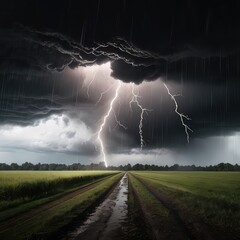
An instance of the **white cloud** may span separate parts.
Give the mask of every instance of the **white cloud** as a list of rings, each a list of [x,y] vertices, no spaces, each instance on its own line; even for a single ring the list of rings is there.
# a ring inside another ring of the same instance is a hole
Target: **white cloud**
[[[45,119],[40,120],[34,123],[34,125],[28,126],[12,126],[6,125],[0,126],[0,136],[1,134],[0,145],[4,152],[4,148],[12,148],[23,149],[31,151],[47,151],[66,152],[77,151],[81,152],[81,149],[76,149],[75,150],[76,146],[83,146],[83,150],[87,147],[85,146],[92,136],[92,131],[82,122],[77,122],[70,118],[64,114],[59,115],[52,115]]]

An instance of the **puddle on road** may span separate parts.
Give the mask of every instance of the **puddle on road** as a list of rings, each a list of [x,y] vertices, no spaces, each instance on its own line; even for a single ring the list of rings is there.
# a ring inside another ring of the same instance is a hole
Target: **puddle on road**
[[[124,233],[124,229],[123,225],[127,218],[127,213],[128,205],[127,207],[128,193],[128,178],[126,173],[122,178],[119,183],[116,187],[111,193],[95,210],[80,227],[77,228],[64,239],[86,239],[90,240],[97,239],[121,239]]]

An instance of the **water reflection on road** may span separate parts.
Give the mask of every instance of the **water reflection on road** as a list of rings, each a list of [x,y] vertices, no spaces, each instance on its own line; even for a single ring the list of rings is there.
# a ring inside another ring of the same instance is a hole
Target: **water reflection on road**
[[[124,222],[126,221],[127,217],[127,209],[128,187],[128,178],[127,173],[122,177],[119,183],[116,187],[111,193],[95,210],[87,219],[82,225],[77,228],[64,239],[85,239],[92,240],[99,239],[103,240],[112,239],[122,239],[125,234]]]

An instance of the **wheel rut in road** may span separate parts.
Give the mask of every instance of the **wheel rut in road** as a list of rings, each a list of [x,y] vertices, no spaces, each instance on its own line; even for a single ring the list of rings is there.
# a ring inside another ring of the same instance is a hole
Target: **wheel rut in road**
[[[124,239],[126,236],[126,228],[125,224],[127,220],[128,214],[128,207],[127,203],[128,199],[128,176],[126,172],[117,185],[113,190],[95,210],[88,216],[86,220],[66,236],[61,239],[68,240],[78,239],[99,240],[106,240],[115,239],[113,240]]]

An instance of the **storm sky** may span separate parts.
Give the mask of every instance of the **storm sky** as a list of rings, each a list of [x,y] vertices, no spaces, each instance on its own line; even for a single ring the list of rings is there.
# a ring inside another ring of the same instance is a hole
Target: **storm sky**
[[[104,0],[92,1],[10,1],[1,1],[0,20],[0,162],[56,162],[69,164],[74,162],[87,163],[102,161],[96,134],[113,97],[118,83],[122,83],[118,98],[104,128],[103,137],[109,165],[143,163],[163,165],[182,164],[209,165],[221,162],[240,163],[240,151],[238,147],[240,140],[240,115],[239,111],[240,97],[240,4],[238,0],[226,1],[150,1],[133,1],[129,0],[109,1]],[[175,105],[164,87],[164,83],[168,86],[172,94],[176,94],[180,112],[189,116],[191,120],[185,121],[192,130],[189,144],[179,117],[174,111]],[[129,107],[132,96],[132,85],[139,96],[139,101],[143,107],[151,110],[144,114],[143,129],[144,147],[140,151],[139,125],[141,110],[134,104]],[[118,123],[123,124],[126,128],[121,127]]]

